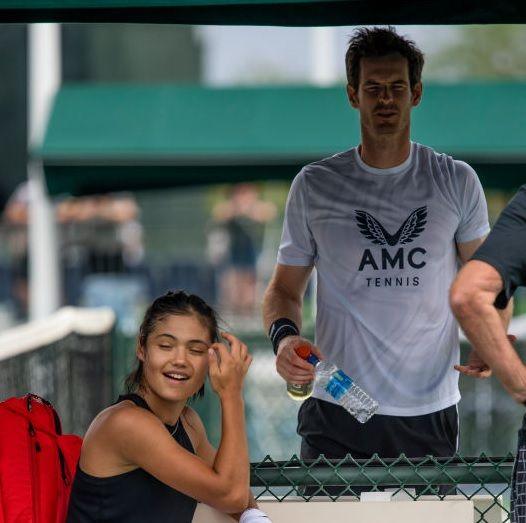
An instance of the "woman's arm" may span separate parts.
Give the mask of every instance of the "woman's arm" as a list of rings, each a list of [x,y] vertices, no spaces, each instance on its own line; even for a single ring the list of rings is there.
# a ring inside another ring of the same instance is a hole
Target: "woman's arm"
[[[190,430],[193,435],[193,439],[197,455],[202,458],[205,462],[213,466],[217,455],[217,449],[209,442],[203,422],[197,413],[192,408],[187,408],[185,411],[184,419]],[[249,494],[245,509],[252,508],[257,508],[258,506],[252,492],[249,489]],[[242,512],[230,514],[236,521],[241,517]]]

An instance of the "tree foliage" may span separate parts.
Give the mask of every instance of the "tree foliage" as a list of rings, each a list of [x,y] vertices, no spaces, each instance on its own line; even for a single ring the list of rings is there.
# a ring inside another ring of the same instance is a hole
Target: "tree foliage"
[[[526,79],[526,27],[521,25],[492,25],[490,26],[465,26],[458,28],[457,38],[429,58],[428,65],[428,75],[434,78],[438,77],[447,80],[491,79],[498,80]]]

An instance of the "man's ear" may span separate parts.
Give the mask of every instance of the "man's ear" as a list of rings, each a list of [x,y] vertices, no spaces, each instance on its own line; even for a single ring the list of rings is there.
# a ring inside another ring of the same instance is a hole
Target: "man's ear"
[[[418,82],[413,88],[412,91],[412,106],[418,106],[422,98],[423,94],[423,87],[422,82]]]
[[[359,106],[359,102],[357,92],[352,85],[348,84],[347,85],[346,89],[347,91],[347,95],[350,103],[353,108],[358,108]]]

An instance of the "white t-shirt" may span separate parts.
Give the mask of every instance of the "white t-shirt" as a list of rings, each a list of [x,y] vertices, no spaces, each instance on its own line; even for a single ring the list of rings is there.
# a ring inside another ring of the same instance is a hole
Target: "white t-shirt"
[[[453,367],[459,360],[458,327],[448,304],[448,291],[458,269],[456,244],[481,238],[489,232],[486,201],[477,175],[469,165],[416,143],[412,143],[410,156],[402,165],[388,169],[374,169],[363,162],[356,148],[308,165],[295,177],[289,193],[278,259],[279,264],[301,266],[315,265],[317,272],[317,299],[316,342],[328,360],[339,366],[379,403],[379,414],[402,416],[417,416],[446,408],[459,402],[458,374]],[[314,389],[314,397],[330,401],[331,397],[322,390]]]

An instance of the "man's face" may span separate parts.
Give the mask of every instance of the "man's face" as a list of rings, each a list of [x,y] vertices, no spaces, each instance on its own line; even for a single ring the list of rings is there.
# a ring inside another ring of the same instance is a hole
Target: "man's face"
[[[372,136],[398,134],[409,128],[411,108],[419,104],[422,93],[422,86],[420,82],[411,89],[409,78],[408,63],[406,59],[397,53],[383,57],[363,58],[360,63],[359,85],[357,90],[348,84],[347,88],[348,96],[352,106],[360,111],[361,126]]]

